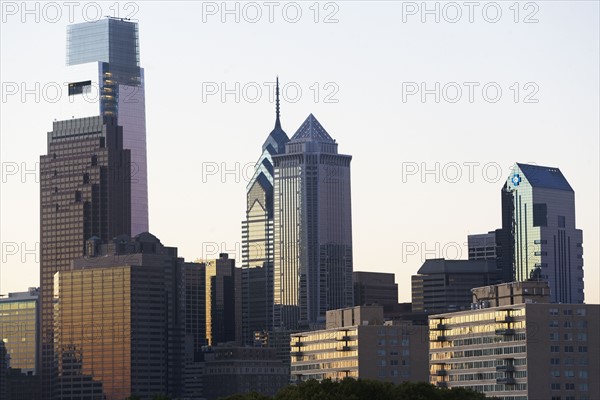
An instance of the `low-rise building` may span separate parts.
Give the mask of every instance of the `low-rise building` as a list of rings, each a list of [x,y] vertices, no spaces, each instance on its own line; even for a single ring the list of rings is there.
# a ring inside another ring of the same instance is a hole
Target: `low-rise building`
[[[525,299],[528,303],[514,304],[504,304],[493,307],[429,316],[430,338],[430,382],[440,387],[467,387],[501,400],[593,400],[600,391],[600,358],[599,335],[600,305],[535,303],[535,296]],[[481,307],[481,301],[475,304]],[[507,288],[499,288],[500,292]]]
[[[297,382],[312,379],[321,380],[325,379],[340,380],[347,377],[367,379],[374,379],[398,383],[405,381],[427,381],[427,326],[418,326],[403,322],[385,322],[383,318],[383,306],[364,306],[328,311],[326,315],[326,329],[299,333],[291,335],[291,370],[292,380]]]

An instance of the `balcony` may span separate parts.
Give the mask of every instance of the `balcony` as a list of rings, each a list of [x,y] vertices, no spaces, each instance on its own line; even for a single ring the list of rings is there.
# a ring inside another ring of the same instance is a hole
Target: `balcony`
[[[446,330],[448,329],[446,324],[440,323],[438,325],[437,323],[436,330]]]
[[[497,378],[496,380],[497,384],[515,385],[516,383],[515,379],[511,377],[507,377],[503,378]]]
[[[350,346],[342,346],[342,347],[337,349],[337,351],[341,351],[344,352],[352,350]]]
[[[508,323],[512,323],[515,322],[515,317],[513,316],[508,315],[503,318],[498,318],[497,317],[496,322]]]
[[[340,338],[335,339],[338,341],[348,341],[352,340],[350,338],[350,336],[343,336]]]
[[[447,382],[443,381],[436,383],[437,387],[443,388],[447,388],[448,387]]]
[[[303,352],[299,351],[294,351],[296,352],[291,352],[291,356],[296,357],[301,357],[303,356]]]
[[[442,342],[447,341],[447,337],[443,335],[440,335],[438,336],[433,340],[437,342]]]
[[[514,372],[515,370],[515,369],[514,365],[500,365],[496,366],[496,371],[501,372]]]
[[[292,347],[301,347],[305,345],[304,343],[300,341],[297,341],[292,343]]]
[[[496,329],[495,332],[496,335],[509,336],[515,335],[515,330],[513,329],[507,328],[509,329]]]
[[[439,369],[441,370],[437,370],[435,374],[437,376],[447,376],[447,370],[443,369]]]

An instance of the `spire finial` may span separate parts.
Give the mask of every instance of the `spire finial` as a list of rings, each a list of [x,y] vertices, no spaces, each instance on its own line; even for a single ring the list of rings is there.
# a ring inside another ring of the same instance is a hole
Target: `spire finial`
[[[276,97],[275,101],[276,105],[276,119],[275,128],[281,128],[280,121],[280,109],[279,90],[279,84],[278,75],[276,78]]]

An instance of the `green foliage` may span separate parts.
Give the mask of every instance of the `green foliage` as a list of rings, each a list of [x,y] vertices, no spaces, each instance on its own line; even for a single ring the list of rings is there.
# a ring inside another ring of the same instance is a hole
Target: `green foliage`
[[[487,399],[485,395],[471,390],[461,388],[455,389],[439,389],[427,383],[417,383],[407,382],[397,385],[391,383],[372,380],[364,380],[346,379],[340,382],[334,382],[330,380],[317,381],[311,380],[283,388],[275,397],[271,398],[255,393],[231,396],[222,400],[480,400]]]

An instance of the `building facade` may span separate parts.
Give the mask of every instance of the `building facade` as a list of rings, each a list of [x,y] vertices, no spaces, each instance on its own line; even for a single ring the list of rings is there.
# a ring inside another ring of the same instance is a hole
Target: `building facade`
[[[205,296],[206,318],[206,336],[208,345],[230,342],[240,342],[242,329],[241,322],[241,270],[235,267],[235,259],[230,259],[228,253],[220,253],[218,259],[204,261],[206,274],[205,280],[206,284]]]
[[[478,287],[502,283],[502,272],[498,268],[495,260],[459,260],[429,259],[424,262],[417,274],[412,276],[412,309],[416,312],[425,312],[431,314],[470,309],[472,298],[471,289]]]
[[[214,400],[233,395],[254,392],[267,396],[273,396],[281,389],[289,384],[289,368],[277,358],[275,349],[258,347],[241,347],[226,345],[220,345],[209,349],[204,353],[203,392],[205,400]]]
[[[68,118],[72,116],[85,117],[98,115],[113,117],[123,130],[123,147],[130,150],[131,212],[131,234],[136,235],[148,231],[148,203],[145,102],[145,90],[144,71],[140,64],[138,24],[129,20],[108,17],[97,21],[72,24],[67,27],[67,68],[65,81],[69,82],[68,95],[63,104],[59,104],[61,117]]]
[[[311,113],[285,147],[285,154],[273,155],[275,171],[274,190],[274,234],[275,238],[274,257],[274,325],[288,329],[306,328],[325,321],[325,311],[351,306],[353,302],[352,262],[352,234],[350,168],[351,156],[338,154],[337,144]]]
[[[353,273],[354,295],[354,306],[372,305],[393,306],[398,306],[398,286],[395,282],[395,275],[392,273],[386,273],[355,271]]]
[[[8,357],[8,368],[20,369],[22,373],[37,375],[37,364],[39,361],[38,353],[39,325],[39,304],[38,300],[39,292],[39,288],[29,288],[28,292],[9,293],[7,298],[0,298],[0,339],[4,344]]]
[[[512,195],[513,206],[504,210],[512,221],[514,234],[514,281],[524,281],[535,277],[549,282],[552,302],[569,303],[584,303],[583,264],[583,244],[582,231],[576,228],[575,211],[575,198],[574,191],[558,168],[516,163],[505,185],[505,191]]]
[[[373,379],[397,383],[405,381],[421,382],[427,380],[428,373],[427,356],[428,347],[427,326],[417,326],[407,323],[383,323],[383,306],[367,306],[327,311],[327,329],[322,330],[302,332],[291,335],[290,343],[291,349],[291,371],[292,381],[298,382],[313,379],[321,381],[325,379],[340,380],[347,378]]]
[[[54,360],[53,317],[53,277],[56,272],[71,270],[71,261],[85,254],[85,241],[93,236],[105,241],[130,231],[130,188],[129,173],[130,151],[123,149],[122,130],[113,118],[100,116],[54,122],[52,131],[47,134],[47,154],[40,157],[40,279],[41,334],[40,348],[42,383],[42,391],[46,399],[52,393]]]
[[[177,249],[163,246],[157,238],[147,232],[132,238],[124,234],[103,245],[95,238],[88,240],[87,256],[73,260],[73,270],[57,271],[54,281],[55,366],[57,373],[54,396],[60,399],[86,399],[121,400],[134,394],[146,400],[158,394],[180,396],[184,388],[185,296],[183,277],[184,261],[177,256]]]
[[[244,343],[251,344],[254,338],[254,332],[271,330],[273,326],[273,277],[274,255],[274,186],[274,178],[273,155],[285,153],[285,144],[290,140],[282,128],[280,120],[279,83],[277,78],[275,91],[276,113],[275,125],[262,146],[262,153],[255,166],[253,175],[246,188],[246,220],[242,222],[242,314],[243,336]]]
[[[440,387],[467,387],[500,400],[566,400],[593,400],[600,393],[599,338],[598,334],[600,311],[600,305],[532,303],[525,303],[430,316],[430,382]]]

